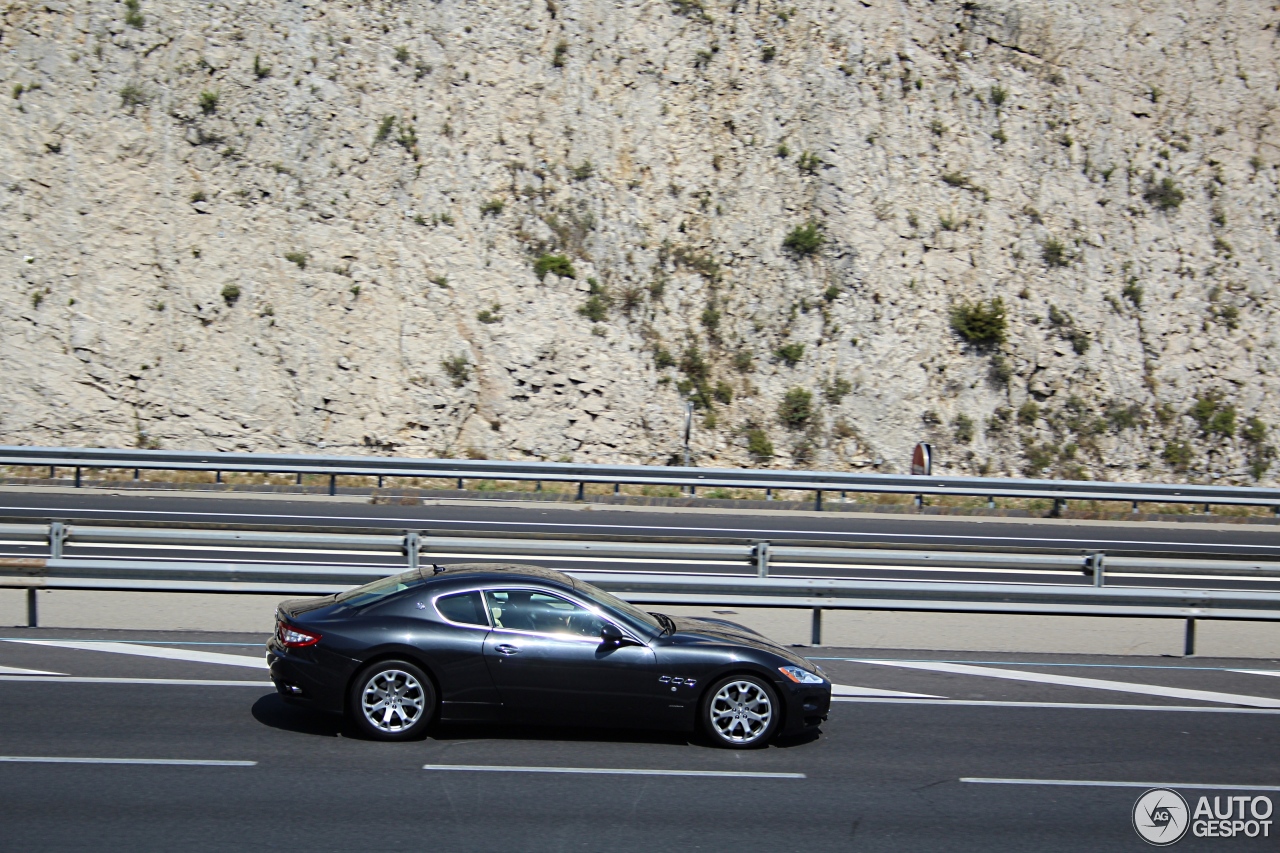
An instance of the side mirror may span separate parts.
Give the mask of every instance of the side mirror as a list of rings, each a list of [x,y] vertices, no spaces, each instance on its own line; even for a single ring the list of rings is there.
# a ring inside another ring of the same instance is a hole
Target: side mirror
[[[603,643],[613,645],[620,645],[623,640],[623,634],[617,626],[606,622],[601,629],[600,636]]]

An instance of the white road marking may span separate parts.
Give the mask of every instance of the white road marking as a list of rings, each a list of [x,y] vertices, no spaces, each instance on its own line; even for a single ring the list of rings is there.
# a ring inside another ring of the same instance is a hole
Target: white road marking
[[[557,528],[614,528],[663,531],[687,531],[760,534],[811,535],[880,538],[890,534],[878,532],[817,530],[789,528],[736,528],[701,526],[653,525],[632,525],[620,523],[585,523],[441,519],[422,517],[347,516],[311,514],[240,513],[147,510],[148,516],[190,516],[212,518],[309,520],[313,521],[402,522],[407,524],[468,525]],[[966,535],[913,533],[900,535],[921,539],[951,539],[989,541],[1047,543],[1059,542],[1080,543],[1105,542],[1118,545],[1173,545],[1188,544],[1175,541]],[[1226,542],[1195,542],[1196,545],[1229,548],[1278,550],[1280,545],[1230,543]],[[67,513],[67,507],[0,506],[0,510]],[[121,510],[89,508],[79,508],[73,511],[79,514],[128,514]],[[860,519],[840,519],[853,522]]]
[[[861,697],[837,697],[831,701],[852,703],[982,707],[1015,708],[1064,709],[1139,711],[1272,715],[1280,715],[1280,709],[1263,709],[1232,707],[1199,706],[1146,705],[1071,703],[999,701],[995,700],[921,699]]]
[[[1139,782],[1117,781],[1071,780],[987,778],[981,777],[963,777],[958,780],[963,783],[1019,785],[1141,788],[1145,789],[1158,788],[1174,788],[1251,791],[1280,791],[1280,786],[1169,782]]]
[[[1236,673],[1280,677],[1280,671],[1248,669],[1229,669],[1225,671]]]
[[[269,669],[264,656],[257,657],[154,646],[137,645],[128,643],[87,641],[10,639],[5,641],[52,647],[125,654],[146,657],[225,665],[249,667],[259,669]]]
[[[0,756],[0,763],[92,764],[133,765],[245,767],[258,765],[256,761],[224,760],[178,759],[101,758],[93,757],[7,756]]]
[[[0,682],[51,682],[85,684],[171,685],[176,686],[217,686],[250,687],[261,689],[275,689],[271,681],[251,681],[200,679],[129,678],[99,677],[20,675],[8,675],[0,674]]]
[[[0,676],[9,675],[53,676],[60,676],[65,674],[46,671],[28,669],[4,666],[0,666]]]
[[[422,769],[434,771],[461,771],[608,775],[671,776],[738,778],[805,779],[807,774],[799,773],[741,771],[682,770],[570,767],[477,765],[445,765],[425,764]]]
[[[1280,699],[1200,690],[1104,680],[1071,676],[959,664],[909,661],[882,660],[863,660],[858,662],[879,665],[1020,681],[1114,691],[1263,708],[1280,708]]]
[[[876,697],[921,698],[943,698],[935,695],[906,692],[837,684],[832,683],[832,695],[838,697],[853,697],[857,696]]]

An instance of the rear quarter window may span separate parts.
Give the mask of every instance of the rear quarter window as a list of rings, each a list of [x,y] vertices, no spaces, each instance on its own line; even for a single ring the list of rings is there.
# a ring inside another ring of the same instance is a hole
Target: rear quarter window
[[[487,627],[489,623],[486,614],[483,600],[479,591],[441,595],[435,602],[436,609],[442,617],[448,621],[461,624],[483,626]]]

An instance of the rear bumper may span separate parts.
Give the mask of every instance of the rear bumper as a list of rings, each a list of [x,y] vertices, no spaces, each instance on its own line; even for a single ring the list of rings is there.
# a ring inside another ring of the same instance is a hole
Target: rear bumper
[[[335,672],[332,662],[320,663],[310,650],[286,650],[274,641],[268,643],[266,656],[271,678],[282,698],[291,703],[334,713],[343,713],[346,676]]]

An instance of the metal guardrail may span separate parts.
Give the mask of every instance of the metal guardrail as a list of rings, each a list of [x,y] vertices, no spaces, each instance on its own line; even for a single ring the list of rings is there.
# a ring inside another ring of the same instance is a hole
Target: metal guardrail
[[[982,552],[963,550],[903,550],[851,547],[816,547],[760,542],[656,542],[562,538],[437,536],[418,529],[389,533],[321,533],[310,530],[248,530],[52,523],[44,524],[0,524],[0,543],[48,543],[48,556],[0,558],[0,587],[28,589],[29,624],[37,624],[36,589],[167,591],[303,595],[334,593],[426,561],[481,557],[510,561],[569,558],[587,563],[625,560],[649,564],[649,570],[624,572],[584,568],[569,571],[636,603],[801,608],[814,611],[814,643],[819,642],[822,610],[846,609],[1181,618],[1187,620],[1187,649],[1193,651],[1195,619],[1280,620],[1280,592],[1107,585],[1127,577],[1204,577],[1280,581],[1280,562],[1188,559],[1076,553]],[[66,545],[202,547],[251,552],[254,557],[308,553],[349,557],[403,555],[403,564],[360,565],[123,558],[67,557]],[[1089,576],[1091,583],[1003,583],[775,576],[770,568],[829,568],[1014,569]],[[701,564],[716,570],[702,573],[663,571],[663,564]]]
[[[970,477],[951,477],[753,469],[732,469],[487,460],[429,459],[119,449],[0,446],[0,465],[74,468],[76,485],[80,485],[82,469],[131,469],[317,475],[329,477],[330,495],[336,491],[338,477],[417,478],[563,482],[578,483],[580,498],[585,484],[665,485],[695,490],[701,487],[811,491],[820,509],[824,492],[984,497],[991,503],[997,498],[1049,499],[1060,506],[1070,499],[1133,502],[1146,502],[1241,506],[1267,506],[1280,515],[1280,489],[1251,487]]]

